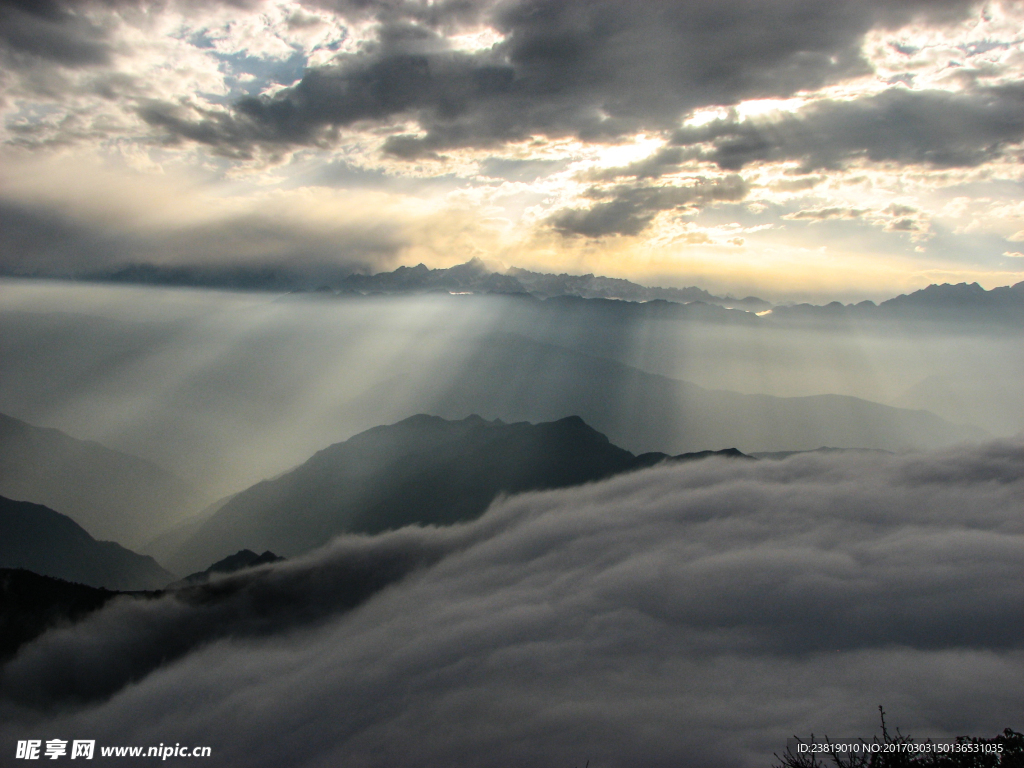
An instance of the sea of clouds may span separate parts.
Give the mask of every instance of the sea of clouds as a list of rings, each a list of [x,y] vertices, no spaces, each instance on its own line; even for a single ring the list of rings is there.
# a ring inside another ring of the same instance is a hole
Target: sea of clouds
[[[120,599],[76,626],[51,631],[27,646],[0,671],[0,750],[26,738],[96,739],[98,744],[209,744],[217,766],[583,766],[768,766],[791,735],[871,736],[877,729],[877,705],[885,705],[891,725],[918,737],[989,736],[1024,722],[1024,440],[1016,439],[901,456],[878,453],[803,454],[781,461],[710,460],[658,467],[583,487],[502,498],[477,522],[448,528],[410,528],[374,537],[344,536],[308,556],[225,578],[208,587],[152,600]]]

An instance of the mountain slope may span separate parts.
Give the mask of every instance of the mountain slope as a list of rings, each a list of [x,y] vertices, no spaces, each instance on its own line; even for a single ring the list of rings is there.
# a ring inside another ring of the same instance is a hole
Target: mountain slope
[[[73,623],[103,606],[119,593],[42,575],[23,569],[0,568],[0,664],[13,656],[20,646],[41,634],[50,627]]]
[[[165,570],[152,558],[137,554],[113,542],[96,540],[70,518],[44,506],[0,497],[0,568],[22,568],[39,574],[97,587],[118,590],[141,590],[161,588],[174,579],[174,575]]]
[[[903,294],[880,303],[878,310],[894,317],[901,314],[911,317],[933,317],[940,319],[950,316],[959,319],[970,319],[975,320],[992,319],[1017,320],[1024,319],[1024,281],[1011,286],[998,287],[987,291],[976,283],[934,284],[910,294]]]
[[[258,484],[236,495],[206,522],[170,561],[173,567],[188,571],[244,547],[257,551],[270,549],[290,557],[321,545],[342,532],[374,533],[411,524],[449,524],[480,516],[497,494],[576,485],[655,464],[669,457],[659,452],[637,456],[615,445],[576,416],[545,424],[488,422],[476,415],[454,422],[434,416],[418,415],[389,426],[376,427],[321,451],[290,473]]]
[[[151,538],[153,534],[196,504],[196,492],[183,481],[148,461],[109,449],[95,442],[77,440],[55,429],[38,427],[0,413],[0,495],[33,502],[61,510],[97,538],[118,541],[128,546],[137,546]]]

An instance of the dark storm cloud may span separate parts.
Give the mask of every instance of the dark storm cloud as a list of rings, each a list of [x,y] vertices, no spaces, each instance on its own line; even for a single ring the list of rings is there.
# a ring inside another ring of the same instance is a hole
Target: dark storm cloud
[[[94,225],[52,207],[41,205],[26,205],[0,199],[0,275],[82,277],[143,263],[168,267],[187,266],[197,269],[239,266],[292,268],[312,276],[319,269],[340,269],[346,274],[354,269],[386,267],[406,243],[401,233],[385,224],[340,227],[321,230],[284,215],[261,213],[234,215],[218,221],[139,231],[126,221],[109,221]]]
[[[370,6],[381,20],[378,40],[328,66],[308,70],[301,82],[270,97],[242,99],[226,112],[213,114],[171,103],[151,103],[140,114],[174,140],[196,140],[229,155],[249,155],[257,146],[308,145],[331,140],[333,130],[365,120],[384,124],[403,117],[416,120],[425,134],[392,136],[384,151],[409,159],[453,148],[490,146],[539,134],[607,141],[638,130],[673,128],[682,113],[708,104],[730,104],[746,98],[784,96],[869,70],[858,49],[863,34],[877,24],[901,24],[924,12],[949,19],[973,6],[966,2],[843,3],[788,0],[768,4],[741,0],[712,4],[701,2],[538,2],[525,0],[481,7],[480,15],[506,37],[490,50],[467,54],[444,50],[444,22],[471,15],[469,5],[444,6],[450,15],[423,20],[401,3]]]
[[[112,42],[106,29],[75,12],[73,6],[53,0],[3,0],[0,4],[0,46],[16,56],[29,56],[50,60],[66,66],[90,66],[109,63]]]
[[[840,168],[853,159],[866,158],[875,162],[891,161],[902,164],[925,164],[940,168],[976,166],[1001,156],[1006,146],[1024,140],[1024,87],[1016,85],[978,89],[963,94],[940,91],[917,92],[897,87],[874,96],[848,101],[821,101],[790,115],[762,120],[723,119],[677,131],[672,142],[687,148],[687,157],[712,161],[723,169],[736,170],[757,161],[800,161],[803,171]]]
[[[331,11],[349,19],[376,19],[382,21],[413,21],[432,28],[446,28],[459,23],[470,23],[478,20],[489,4],[478,0],[437,0],[433,2],[425,2],[421,0],[304,0],[304,6]]]
[[[243,157],[251,155],[255,146],[325,145],[331,141],[335,129],[363,121],[385,122],[397,115],[424,109],[440,122],[426,138],[398,134],[385,141],[385,152],[409,159],[433,153],[436,148],[493,143],[521,137],[521,125],[503,124],[500,115],[475,114],[472,125],[461,119],[482,101],[490,101],[510,87],[514,75],[510,67],[458,53],[423,54],[392,49],[408,47],[409,39],[385,41],[386,53],[353,55],[337,66],[309,69],[298,84],[272,98],[246,98],[237,102],[231,112],[219,112],[190,105],[185,106],[155,101],[140,107],[139,116],[175,140],[187,139],[212,146],[221,154]],[[440,43],[418,27],[412,41]]]
[[[636,235],[645,229],[658,212],[692,206],[707,205],[717,200],[732,201],[741,200],[747,194],[747,186],[741,177],[734,175],[720,180],[702,180],[691,186],[619,186],[607,191],[594,189],[589,194],[599,200],[590,208],[581,210],[573,209],[558,213],[549,221],[555,229],[566,235],[582,235],[593,239],[613,234]]]
[[[237,638],[212,643],[144,677],[109,700],[61,715],[34,714],[6,700],[4,740],[73,732],[106,744],[176,742],[211,745],[221,765],[542,765],[583,763],[607,766],[765,765],[792,733],[869,734],[878,702],[919,735],[996,731],[1013,723],[1024,678],[1020,504],[1024,498],[1024,444],[1005,441],[918,456],[804,454],[782,462],[741,463],[717,460],[661,467],[581,488],[519,496],[497,504],[476,523],[448,529],[411,529],[375,539],[342,539],[305,559],[264,569],[265,594],[229,589],[223,603],[173,607],[173,600],[115,604],[76,628],[44,635],[4,669],[4,688],[28,702],[76,684],[50,670],[72,668],[115,689],[124,678],[121,662],[146,647],[167,647],[178,627],[201,621]],[[343,575],[355,562],[370,573],[390,556],[403,565],[388,572],[406,576],[349,611]],[[267,634],[277,614],[282,631]],[[315,627],[294,617],[316,615]]]

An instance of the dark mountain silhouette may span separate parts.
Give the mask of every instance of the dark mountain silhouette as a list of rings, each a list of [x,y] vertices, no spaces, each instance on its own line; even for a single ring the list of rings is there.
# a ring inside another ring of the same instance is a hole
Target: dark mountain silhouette
[[[693,301],[684,304],[662,298],[641,302],[612,298],[587,298],[571,295],[553,296],[539,303],[536,313],[542,316],[545,312],[561,322],[570,321],[580,322],[592,317],[592,322],[617,323],[642,322],[656,320],[674,320],[739,324],[753,327],[760,319],[752,312],[727,308],[718,304],[699,301]]]
[[[19,647],[39,635],[50,627],[74,623],[105,604],[120,593],[42,575],[23,569],[0,568],[0,663],[14,655]]]
[[[878,307],[884,312],[909,314],[920,313],[924,315],[956,313],[962,316],[977,313],[982,317],[991,313],[1006,312],[1008,317],[1024,317],[1024,282],[1005,287],[998,287],[988,291],[976,283],[970,283],[931,285],[908,295],[904,294],[883,302]]]
[[[353,274],[342,279],[340,288],[364,294],[373,293],[422,293],[432,291],[513,294],[527,294],[526,288],[514,277],[493,272],[479,259],[474,257],[470,262],[445,269],[431,269],[422,264],[410,268],[402,266],[391,272],[368,275]]]
[[[574,297],[584,299],[614,299],[635,303],[659,300],[679,304],[695,302],[723,307],[757,311],[767,309],[771,306],[768,302],[753,296],[742,299],[715,296],[698,287],[676,288],[647,287],[624,279],[596,276],[592,274],[578,275],[539,273],[513,267],[505,273],[493,272],[477,257],[468,262],[446,269],[431,269],[422,264],[412,267],[400,267],[392,272],[369,275],[351,275],[340,281],[340,292],[349,294],[396,293],[422,293],[434,291],[532,295],[537,298]]]
[[[771,320],[841,320],[862,319],[886,321],[919,321],[961,323],[991,323],[1019,325],[1024,319],[1024,281],[1011,286],[999,287],[987,291],[977,283],[935,284],[909,294],[902,294],[879,304],[869,301],[845,305],[835,302],[822,306],[803,304],[787,307],[775,307],[770,316]]]
[[[755,326],[761,319],[748,310],[730,308],[718,303],[695,300],[686,303],[660,298],[638,301],[619,298],[587,297],[569,294],[538,298],[528,293],[509,290],[473,290],[471,286],[450,286],[452,293],[487,293],[489,301],[498,298],[517,301],[518,306],[505,304],[504,310],[515,309],[534,319],[553,323],[570,322],[597,322],[623,324],[649,322],[655,320],[671,320],[712,323],[726,323]],[[367,302],[404,294],[450,293],[448,289],[409,289],[382,290],[363,293],[350,291],[338,293],[332,291],[294,292],[278,299],[282,301],[304,300],[343,296],[347,298],[358,297]],[[454,301],[461,301],[467,298],[460,295],[450,297]]]
[[[86,279],[106,282],[275,291],[309,292],[324,295],[352,296],[380,294],[411,294],[437,292],[456,293],[466,292],[514,295],[530,295],[540,298],[567,296],[620,299],[633,302],[645,302],[659,299],[677,303],[699,302],[751,311],[760,311],[772,307],[768,301],[752,296],[740,299],[716,296],[699,287],[669,288],[644,286],[624,279],[600,276],[539,273],[513,267],[504,272],[493,271],[478,257],[449,268],[431,269],[421,263],[413,267],[401,266],[393,271],[373,274],[343,274],[339,269],[319,268],[307,273],[287,267],[212,267],[207,265],[173,266],[138,264],[86,275]]]
[[[140,555],[111,541],[97,541],[72,519],[42,505],[0,497],[0,568],[22,568],[44,575],[93,586],[117,590],[140,590],[161,588],[175,576],[165,570],[151,557]]]
[[[394,271],[371,275],[349,274],[341,268],[326,266],[305,270],[284,266],[263,267],[242,265],[227,267],[204,265],[165,266],[148,264],[134,264],[116,269],[90,273],[82,277],[87,280],[130,284],[225,288],[235,290],[289,292],[310,292],[328,295],[350,295],[441,292],[465,292],[511,294],[527,294],[526,290],[514,277],[490,271],[478,258],[447,269],[430,269],[422,264],[412,267],[400,267]]]
[[[377,427],[320,451],[297,469],[237,494],[213,515],[168,562],[184,571],[244,546],[257,551],[271,548],[290,557],[312,549],[345,532],[372,534],[412,524],[448,525],[481,515],[498,494],[572,486],[651,466],[670,457],[661,453],[633,454],[612,444],[577,416],[543,424],[507,423],[471,416],[460,421],[449,421],[435,416],[417,415],[392,425]]]
[[[642,302],[661,300],[679,303],[698,302],[751,311],[762,311],[771,307],[770,303],[757,297],[749,296],[742,299],[716,296],[699,287],[669,288],[644,286],[624,279],[596,276],[592,274],[578,275],[537,273],[512,266],[507,273],[518,280],[521,285],[533,295],[542,298],[565,296],[574,296],[590,299],[600,298]]]
[[[283,267],[235,267],[131,265],[117,270],[86,275],[86,279],[113,282],[216,287],[244,290],[313,292],[325,296],[353,296],[386,294],[461,293],[482,293],[531,296],[542,299],[571,296],[586,299],[614,299],[637,303],[659,300],[679,304],[697,303],[752,312],[772,311],[766,322],[804,320],[830,321],[855,319],[1017,323],[1024,321],[1024,282],[987,291],[976,283],[931,285],[924,289],[876,304],[871,301],[845,305],[837,301],[824,305],[803,304],[772,307],[772,303],[752,295],[744,298],[720,297],[698,287],[670,288],[641,285],[628,280],[587,274],[579,275],[540,273],[513,267],[504,272],[494,272],[476,257],[469,262],[444,269],[431,269],[422,264],[371,275],[345,274],[338,270],[321,269],[309,274]]]
[[[260,555],[246,548],[215,563],[205,570],[193,573],[183,579],[168,585],[167,589],[174,589],[206,583],[215,575],[229,574],[243,569],[281,561],[285,559],[268,550]]]
[[[129,546],[137,546],[152,537],[153,533],[196,504],[197,493],[182,480],[148,461],[109,449],[95,442],[78,440],[55,429],[38,427],[0,413],[0,494],[61,510],[97,538],[118,541]]]

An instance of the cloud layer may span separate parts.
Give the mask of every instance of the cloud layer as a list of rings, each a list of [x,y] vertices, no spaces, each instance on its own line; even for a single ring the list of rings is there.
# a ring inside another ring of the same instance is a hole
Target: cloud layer
[[[782,279],[805,288],[828,277],[832,300],[844,284],[857,300],[883,297],[936,282],[978,281],[989,288],[1021,281],[1013,238],[1024,226],[1020,178],[1024,15],[1018,3],[963,0],[801,0],[700,2],[696,0],[566,0],[336,1],[330,0],[46,0],[0,3],[0,167],[0,205],[6,237],[0,241],[0,273],[75,276],[133,264],[199,267],[211,262],[305,271],[384,271],[398,264],[448,266],[479,256],[540,271],[608,274],[646,283],[703,284],[715,292],[766,295],[766,283]],[[96,194],[88,217],[67,198],[90,162],[120,177],[115,195]],[[133,225],[140,177],[148,181],[151,211],[182,194],[194,194],[201,221],[183,205],[145,232]],[[817,219],[792,214],[818,210],[885,211],[893,206],[916,209],[915,217],[852,216]],[[22,179],[51,164],[31,193]],[[368,227],[348,219],[349,208],[370,218]]]
[[[854,159],[866,158],[874,162],[929,165],[940,168],[976,166],[999,157],[1007,145],[1018,144],[1024,136],[1024,90],[1019,85],[977,89],[974,93],[958,94],[942,91],[887,90],[880,94],[849,101],[824,101],[796,113],[767,120],[722,119],[697,127],[679,129],[672,140],[683,146],[710,145],[710,150],[697,150],[697,155],[731,171],[757,161],[799,161],[801,171],[835,170]]]
[[[298,83],[267,98],[243,98],[225,113],[184,112],[168,102],[143,107],[142,117],[175,137],[208,144],[227,154],[247,153],[257,144],[313,144],[328,137],[330,130],[364,121],[386,121],[402,114],[414,118],[425,135],[401,134],[388,138],[383,150],[403,158],[463,146],[491,146],[540,134],[610,140],[636,131],[671,128],[683,114],[696,108],[757,98],[779,98],[870,70],[859,49],[862,36],[877,24],[897,26],[927,12],[948,19],[964,14],[973,3],[951,0],[941,3],[858,3],[855,7],[834,2],[752,4],[746,0],[736,0],[710,7],[700,2],[650,2],[637,7],[614,1],[550,3],[527,1],[480,5],[471,15],[462,4],[443,5],[423,24],[407,6],[381,6],[377,40],[329,65],[308,70]],[[486,18],[503,39],[479,53],[454,52],[440,30],[467,17]]]
[[[651,469],[590,487],[520,496],[499,503],[474,524],[445,530],[411,529],[381,537],[343,539],[307,558],[226,583],[217,599],[114,604],[75,629],[52,632],[29,647],[4,670],[6,741],[31,734],[96,738],[102,743],[189,743],[209,745],[225,765],[552,765],[765,765],[792,733],[870,734],[878,702],[904,730],[922,736],[995,732],[1015,722],[1024,674],[1020,505],[1024,497],[1024,444],[1009,441],[919,455],[808,455],[752,465],[717,460]],[[355,608],[341,574],[401,561],[403,577]],[[150,673],[153,663],[125,676],[132,659],[181,644],[181,628],[206,626],[205,644]],[[35,708],[90,679],[95,691],[121,689],[111,699],[48,715]],[[49,674],[71,663],[78,677]]]

